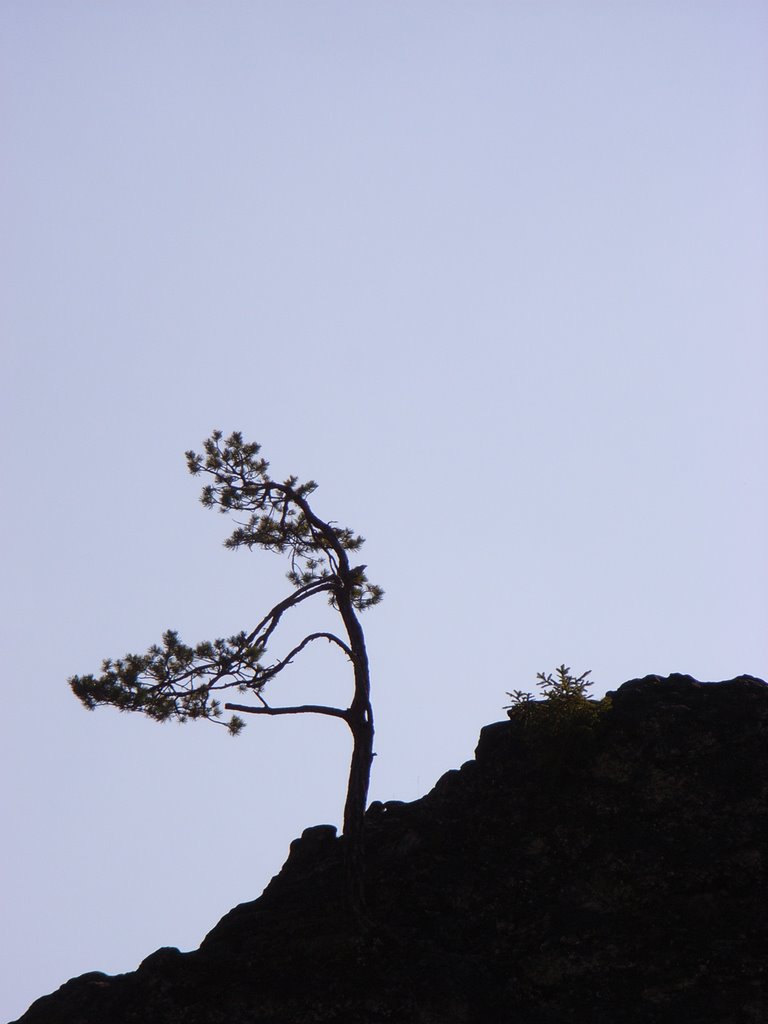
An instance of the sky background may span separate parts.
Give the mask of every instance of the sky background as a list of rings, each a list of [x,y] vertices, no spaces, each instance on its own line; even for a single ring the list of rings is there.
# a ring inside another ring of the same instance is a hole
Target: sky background
[[[413,800],[472,755],[481,726],[503,717],[507,690],[534,688],[536,673],[562,663],[593,674],[596,696],[644,673],[686,672],[706,681],[768,672],[768,476],[766,469],[768,350],[768,7],[764,2],[451,2],[108,2],[5,0],[0,6],[2,437],[2,820],[0,1018],[15,1018],[35,999],[84,971],[128,972],[160,945],[194,948],[230,907],[258,896],[305,826],[340,821],[350,744],[342,723],[323,718],[253,719],[238,740],[204,723],[163,726],[106,708],[89,715],[68,692],[67,677],[98,670],[102,658],[143,650],[171,626],[190,642],[247,629],[289,589],[279,555],[223,550],[230,523],[202,508],[182,455],[219,427],[260,441],[275,475],[317,479],[315,511],[366,536],[362,559],[387,598],[364,616],[372,665],[377,738],[371,798]],[[350,673],[330,648],[307,657],[271,691],[274,702],[347,701]],[[273,651],[330,619],[323,602],[286,626]]]

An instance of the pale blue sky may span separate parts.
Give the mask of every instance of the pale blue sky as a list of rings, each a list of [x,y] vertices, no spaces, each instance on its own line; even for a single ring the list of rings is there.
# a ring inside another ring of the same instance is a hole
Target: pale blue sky
[[[316,510],[365,534],[370,578],[386,587],[386,602],[366,615],[378,726],[372,797],[413,799],[471,755],[481,726],[501,717],[507,689],[532,687],[536,672],[562,662],[593,672],[598,694],[640,674],[685,671],[707,680],[768,672],[766,385],[768,381],[768,5],[755,2],[191,2],[16,2],[1,4],[2,171],[3,669],[2,1020],[84,970],[128,971],[160,944],[192,949],[230,906],[257,897],[304,826],[340,819],[349,747],[343,725],[329,720],[253,721],[238,741],[206,725],[162,726],[105,709],[89,716],[70,695],[65,680],[129,650],[142,650],[171,625],[192,641],[245,628],[286,592],[279,557],[222,550],[227,522],[201,509],[182,456],[218,426],[260,440],[275,472],[317,479]],[[300,665],[272,697],[345,700],[347,668],[326,651]],[[284,633],[326,620],[323,606]]]

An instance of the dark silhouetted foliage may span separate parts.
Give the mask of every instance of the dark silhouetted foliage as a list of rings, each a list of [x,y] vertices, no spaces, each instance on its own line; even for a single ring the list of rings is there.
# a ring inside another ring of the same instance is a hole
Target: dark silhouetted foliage
[[[509,717],[522,723],[527,729],[542,737],[556,737],[562,740],[573,740],[590,733],[610,705],[609,697],[597,702],[589,698],[588,691],[593,684],[588,678],[591,672],[587,671],[578,676],[572,675],[570,667],[562,663],[556,670],[556,674],[541,672],[537,674],[537,685],[540,689],[543,699],[537,700],[532,693],[519,690],[508,692],[512,703],[507,706]]]

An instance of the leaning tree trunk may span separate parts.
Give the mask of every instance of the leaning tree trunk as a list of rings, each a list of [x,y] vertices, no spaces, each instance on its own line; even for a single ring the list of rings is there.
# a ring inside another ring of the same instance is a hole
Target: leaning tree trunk
[[[346,627],[353,657],[354,679],[354,696],[347,713],[347,722],[352,733],[353,745],[344,814],[343,828],[348,894],[352,911],[360,925],[364,924],[366,915],[364,881],[365,817],[373,756],[374,723],[370,697],[370,674],[364,635],[350,600],[345,592],[339,603],[340,611]]]
[[[348,892],[352,911],[359,922],[364,919],[366,910],[364,882],[365,862],[365,813],[373,753],[373,723],[369,708],[365,717],[349,723],[353,738],[353,746],[344,816],[343,830]]]

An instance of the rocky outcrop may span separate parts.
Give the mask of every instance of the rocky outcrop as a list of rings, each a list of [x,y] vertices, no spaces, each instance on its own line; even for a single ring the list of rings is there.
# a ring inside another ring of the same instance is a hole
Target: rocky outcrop
[[[375,803],[367,813],[366,883],[371,925],[362,934],[345,911],[341,841],[328,825],[309,829],[292,844],[289,859],[259,899],[236,907],[217,924],[196,952],[159,949],[129,975],[87,974],[37,1001],[20,1020],[25,1024],[343,1024],[503,1024],[682,1024],[763,1024],[768,1018],[766,983],[766,838],[768,834],[768,685],[748,675],[723,683],[700,683],[686,675],[632,680],[611,694],[610,706],[588,726],[547,733],[518,717],[483,728],[474,760],[443,776],[428,795],[414,803]]]

